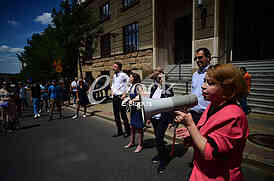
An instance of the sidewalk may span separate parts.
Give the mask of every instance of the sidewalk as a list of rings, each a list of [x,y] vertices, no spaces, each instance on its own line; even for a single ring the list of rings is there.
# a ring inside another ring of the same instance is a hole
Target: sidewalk
[[[243,156],[244,160],[249,161],[269,167],[274,168],[274,116],[251,113],[248,116],[249,125],[250,133],[249,139],[247,140]],[[91,114],[96,116],[101,117],[110,121],[114,121],[114,117],[112,109],[112,101],[108,100],[103,103],[89,106],[87,110],[88,114]],[[166,135],[166,139],[172,140],[173,134],[172,130],[167,130]],[[148,127],[145,131],[153,134],[153,129]],[[69,108],[76,108],[71,105],[70,104]]]

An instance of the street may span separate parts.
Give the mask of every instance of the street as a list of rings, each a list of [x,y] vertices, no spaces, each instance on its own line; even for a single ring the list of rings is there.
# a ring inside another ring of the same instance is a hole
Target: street
[[[54,115],[54,120],[48,122],[48,113],[41,113],[41,117],[36,120],[34,120],[30,109],[23,114],[23,119],[21,120],[22,128],[14,133],[4,136],[0,136],[1,148],[0,152],[1,156],[1,164],[0,181],[63,181],[75,181],[73,180],[87,181],[91,180],[98,181],[119,181],[162,180],[183,181],[187,172],[189,163],[192,157],[192,152],[184,149],[182,145],[176,145],[175,150],[176,157],[169,163],[164,174],[157,174],[157,165],[151,164],[151,159],[156,153],[153,143],[153,135],[145,133],[144,140],[145,149],[139,153],[134,153],[134,149],[126,150],[122,147],[128,143],[129,138],[117,137],[119,138],[112,138],[115,128],[113,122],[93,116],[88,116],[83,119],[72,120],[74,112],[70,109],[65,108],[65,119],[61,120],[57,119],[58,115]],[[258,181],[256,180],[270,181],[274,180],[274,175],[271,171],[271,168],[267,168],[251,163],[244,162],[243,165],[243,171],[245,176],[245,180],[252,181],[250,180]]]

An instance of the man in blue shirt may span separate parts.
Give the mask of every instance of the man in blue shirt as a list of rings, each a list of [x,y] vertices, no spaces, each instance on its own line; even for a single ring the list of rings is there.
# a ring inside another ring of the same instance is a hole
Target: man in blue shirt
[[[53,116],[53,112],[55,107],[56,106],[60,115],[60,119],[62,118],[61,105],[61,100],[60,102],[62,95],[61,96],[62,92],[62,91],[61,87],[56,85],[56,81],[54,80],[53,79],[52,84],[48,89],[48,91],[50,102],[50,112],[49,121],[51,121]]]
[[[197,64],[198,66],[198,70],[193,74],[192,79],[192,94],[194,94],[196,95],[198,99],[198,103],[195,107],[191,108],[190,112],[195,123],[196,125],[198,122],[202,114],[205,110],[207,106],[208,106],[210,102],[205,100],[203,96],[202,95],[202,88],[201,88],[205,78],[206,72],[210,64],[211,56],[211,55],[210,51],[206,48],[200,48],[196,50],[196,52],[194,60]]]

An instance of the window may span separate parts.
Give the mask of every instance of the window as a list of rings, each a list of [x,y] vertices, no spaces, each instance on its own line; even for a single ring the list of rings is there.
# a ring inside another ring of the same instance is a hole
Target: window
[[[107,35],[103,35],[101,38],[101,56],[104,57],[109,57],[111,54],[111,45],[110,34],[105,34]]]
[[[124,0],[122,1],[123,3],[123,8],[125,9],[130,7],[136,4],[138,4],[136,3],[140,0]]]
[[[137,23],[133,23],[133,24],[128,25],[123,28],[124,47],[124,53],[134,52],[134,51],[138,50],[139,44],[139,28]]]
[[[102,6],[100,8],[100,17],[101,21],[104,21],[110,18],[110,6],[109,2],[107,3],[106,3]]]

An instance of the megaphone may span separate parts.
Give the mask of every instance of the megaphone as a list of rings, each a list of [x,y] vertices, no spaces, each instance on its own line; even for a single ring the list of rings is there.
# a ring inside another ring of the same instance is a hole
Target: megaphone
[[[154,115],[163,112],[169,112],[182,109],[187,107],[189,108],[194,106],[198,104],[198,100],[196,95],[192,94],[188,94],[190,95],[183,95],[166,98],[160,98],[154,99],[142,97],[141,100],[142,108],[142,112],[144,120],[145,121],[149,119]]]

